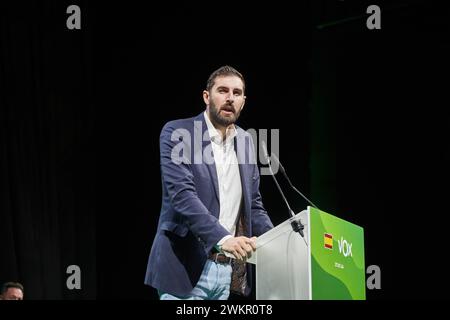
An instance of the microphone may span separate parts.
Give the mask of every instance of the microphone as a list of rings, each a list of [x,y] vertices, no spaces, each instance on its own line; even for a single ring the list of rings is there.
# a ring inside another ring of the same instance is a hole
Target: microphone
[[[277,180],[271,166],[271,161],[267,151],[265,141],[262,141],[262,145],[264,156],[267,160],[269,165],[269,169],[272,177],[288,209],[291,216],[294,217],[295,215],[288,202]],[[294,231],[298,233],[304,238],[304,226],[301,222],[300,220],[294,220],[290,223]]]
[[[272,154],[271,157],[273,157],[276,163],[278,163],[279,168],[281,172],[287,181],[291,188],[295,191],[305,200],[312,206],[317,209],[319,208],[302,193],[293,185],[286,172],[286,171],[281,163],[275,154]]]

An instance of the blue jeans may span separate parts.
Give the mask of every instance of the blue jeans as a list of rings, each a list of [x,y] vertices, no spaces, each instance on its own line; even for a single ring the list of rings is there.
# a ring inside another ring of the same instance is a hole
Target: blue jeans
[[[209,260],[207,260],[199,280],[191,292],[186,296],[177,296],[166,293],[160,292],[160,300],[224,300],[228,299],[230,293],[230,289],[232,268],[230,264],[222,264]]]

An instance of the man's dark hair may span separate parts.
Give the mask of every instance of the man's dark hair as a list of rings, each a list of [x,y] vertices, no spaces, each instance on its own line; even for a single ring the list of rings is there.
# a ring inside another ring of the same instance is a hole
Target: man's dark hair
[[[245,82],[244,78],[241,73],[231,66],[225,65],[214,71],[209,77],[207,81],[206,88],[207,91],[211,91],[211,90],[214,85],[215,80],[217,77],[228,76],[236,76],[240,78],[242,80],[244,92],[245,92]]]
[[[24,289],[23,285],[17,282],[6,282],[8,283],[4,283],[1,288],[1,293],[2,295],[7,292],[9,288],[15,288],[20,289],[24,294]]]

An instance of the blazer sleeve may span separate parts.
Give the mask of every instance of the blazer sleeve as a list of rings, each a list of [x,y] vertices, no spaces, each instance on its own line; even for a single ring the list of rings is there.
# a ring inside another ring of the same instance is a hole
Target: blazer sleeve
[[[252,236],[260,236],[274,227],[267,212],[264,207],[262,202],[262,198],[259,190],[260,180],[259,170],[257,164],[256,157],[256,153],[252,137],[248,135],[251,140],[249,151],[251,157],[253,161],[253,165],[251,189],[251,214],[252,232]]]
[[[255,163],[254,167],[252,181],[252,193],[251,216],[253,236],[260,236],[274,227],[264,207],[262,202],[262,198],[259,190],[260,178],[258,167]]]
[[[191,143],[190,136],[187,137],[189,131],[182,129],[187,135],[181,140],[172,141],[172,134],[175,129],[173,122],[169,122],[163,127],[160,137],[160,156],[162,180],[167,190],[171,205],[175,211],[182,215],[193,235],[203,244],[206,254],[208,254],[217,242],[229,233],[219,222],[217,218],[208,210],[199,198],[197,194],[191,167],[191,158],[189,154],[183,154],[183,161],[174,161],[172,158],[172,153],[175,147],[177,147],[176,152],[179,148],[179,144],[184,143],[183,147],[190,149]]]

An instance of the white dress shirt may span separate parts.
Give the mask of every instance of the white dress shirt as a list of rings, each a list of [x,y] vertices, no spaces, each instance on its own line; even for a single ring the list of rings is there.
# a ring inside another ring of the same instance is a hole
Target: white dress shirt
[[[229,231],[231,235],[227,235],[219,241],[217,245],[222,245],[227,239],[232,237],[235,233],[237,220],[241,209],[242,201],[242,188],[237,157],[234,146],[234,137],[238,134],[234,126],[227,129],[225,141],[223,141],[221,132],[216,129],[210,120],[206,110],[204,115],[211,141],[218,181],[220,210],[219,222],[225,229]]]

